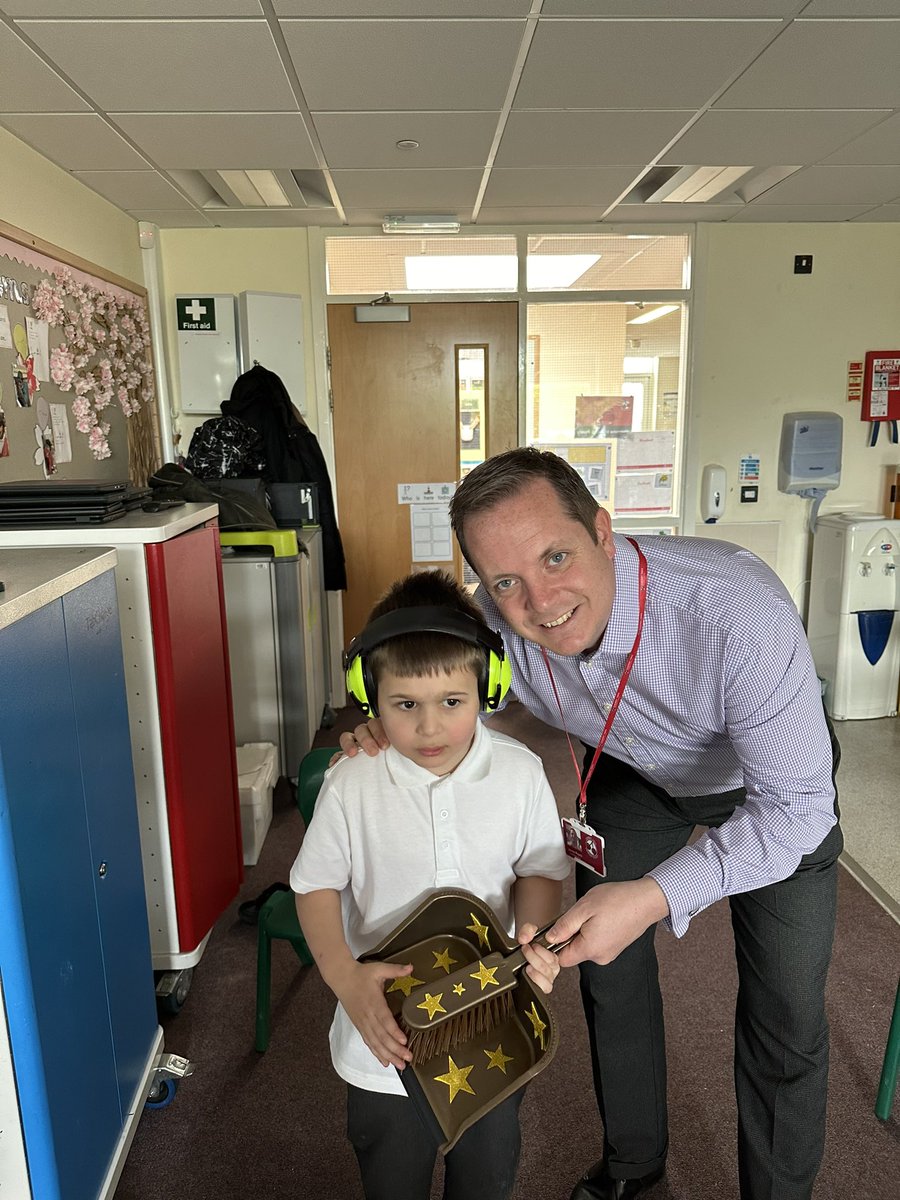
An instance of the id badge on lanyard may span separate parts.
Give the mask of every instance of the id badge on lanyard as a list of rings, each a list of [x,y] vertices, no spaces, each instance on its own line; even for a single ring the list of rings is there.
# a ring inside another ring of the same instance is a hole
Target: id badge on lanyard
[[[602,878],[606,876],[605,841],[586,821],[587,789],[613,722],[633,665],[641,640],[647,589],[647,561],[636,541],[628,537],[638,556],[639,570],[638,622],[634,643],[630,651],[590,767],[582,780],[568,731],[566,735],[571,755],[579,781],[578,818],[566,817],[561,819],[566,854],[586,868]],[[542,646],[541,651],[561,717],[565,724],[565,719],[549,660]]]

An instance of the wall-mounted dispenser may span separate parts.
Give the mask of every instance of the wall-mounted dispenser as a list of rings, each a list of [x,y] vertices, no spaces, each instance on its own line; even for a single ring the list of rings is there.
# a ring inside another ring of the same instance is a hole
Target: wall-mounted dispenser
[[[819,507],[827,491],[837,488],[840,484],[842,448],[842,417],[835,412],[796,412],[784,414],[779,455],[778,486],[780,491],[813,500],[809,521],[810,532],[814,531]]]
[[[707,464],[703,470],[701,483],[700,502],[701,514],[704,522],[710,524],[714,523],[724,515],[727,483],[727,475],[724,467],[718,464]]]

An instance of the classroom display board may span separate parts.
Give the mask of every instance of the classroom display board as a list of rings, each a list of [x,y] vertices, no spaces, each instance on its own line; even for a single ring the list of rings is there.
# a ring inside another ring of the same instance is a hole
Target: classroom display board
[[[32,479],[129,479],[141,485],[161,462],[146,290],[0,222],[0,483]]]

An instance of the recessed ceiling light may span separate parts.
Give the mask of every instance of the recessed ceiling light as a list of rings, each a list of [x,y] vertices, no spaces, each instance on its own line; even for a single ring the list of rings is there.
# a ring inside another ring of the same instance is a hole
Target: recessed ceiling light
[[[401,139],[396,142],[396,147],[402,150],[414,150],[419,148],[420,143],[413,139]]]

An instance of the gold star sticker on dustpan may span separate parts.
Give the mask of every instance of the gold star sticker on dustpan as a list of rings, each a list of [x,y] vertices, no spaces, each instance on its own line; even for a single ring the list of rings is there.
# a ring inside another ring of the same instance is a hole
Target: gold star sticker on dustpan
[[[532,1024],[534,1033],[533,1034],[534,1038],[540,1042],[540,1049],[545,1050],[544,1033],[547,1027],[546,1023],[542,1020],[536,1009],[534,1001],[532,1001],[530,1008],[525,1010],[525,1015]]]
[[[456,995],[463,995],[465,991],[465,985],[461,983],[457,983],[457,984],[453,986],[453,990]]]
[[[416,1006],[427,1012],[430,1021],[433,1019],[437,1012],[446,1013],[446,1009],[441,1005],[442,993],[437,994],[436,997],[426,992],[424,1001]]]
[[[457,960],[453,959],[450,955],[449,948],[446,948],[441,952],[432,951],[434,958],[433,968],[442,968],[449,975],[451,966],[456,964]]]
[[[488,926],[480,922],[475,914],[470,912],[473,924],[465,928],[477,935],[480,944],[483,944],[486,949],[490,949],[488,933]]]
[[[498,966],[487,968],[483,962],[480,961],[478,971],[470,973],[470,977],[479,981],[481,986],[482,992],[488,984],[499,986],[499,984],[495,977]]]
[[[392,981],[386,990],[387,993],[401,991],[405,997],[408,997],[414,988],[421,985],[425,982],[416,978],[412,975],[403,977],[399,977]]]
[[[475,1095],[474,1089],[468,1084],[468,1075],[473,1069],[473,1065],[462,1067],[457,1067],[452,1058],[448,1056],[449,1069],[446,1074],[434,1077],[435,1081],[446,1084],[449,1089],[449,1103],[452,1103],[459,1091],[463,1091],[470,1094]]]
[[[490,1061],[487,1069],[498,1068],[506,1075],[506,1064],[513,1061],[513,1056],[508,1056],[503,1053],[502,1044],[498,1044],[497,1048],[492,1051],[485,1048],[484,1052]]]

